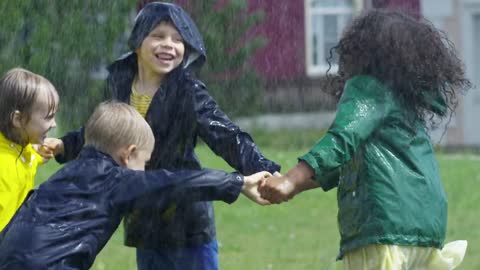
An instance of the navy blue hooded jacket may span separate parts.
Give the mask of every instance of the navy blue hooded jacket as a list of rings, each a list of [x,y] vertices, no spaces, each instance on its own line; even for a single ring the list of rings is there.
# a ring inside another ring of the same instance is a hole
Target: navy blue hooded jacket
[[[186,52],[183,63],[167,75],[154,96],[146,115],[146,120],[152,128],[155,138],[155,147],[147,169],[191,169],[200,170],[201,166],[194,150],[198,135],[218,155],[239,172],[246,175],[261,171],[275,172],[280,170],[280,166],[264,157],[248,134],[239,129],[218,106],[207,90],[205,85],[195,77],[194,72],[205,62],[206,56],[203,41],[195,25],[186,12],[174,4],[155,2],[145,5],[137,17],[128,43],[132,51],[141,46],[143,40],[161,20],[170,20],[176,27],[184,41]],[[154,207],[137,209],[125,218],[126,244],[135,247],[153,249],[164,247],[173,247],[196,246],[212,241],[215,237],[215,230],[213,206],[211,202],[182,203],[176,205],[174,215],[166,217],[162,210]],[[133,51],[108,66],[109,75],[107,81],[108,94],[115,99],[126,103],[130,102],[131,89],[132,83],[137,73],[137,55]],[[83,133],[73,132],[62,138],[65,148],[65,155],[57,158],[59,162],[75,158],[83,144]]]
[[[208,200],[222,200],[230,204],[237,199],[243,184],[243,177],[235,173],[230,174],[220,171],[211,170],[170,172],[165,170],[137,171],[118,166],[111,157],[100,152],[91,147],[86,147],[81,153],[78,159],[67,164],[36,190],[22,206],[7,227],[3,230],[0,245],[0,270],[89,269],[97,255],[117,228],[125,214],[131,210],[136,199],[143,198],[134,205],[139,208],[154,204],[157,209],[164,210],[173,202]]]

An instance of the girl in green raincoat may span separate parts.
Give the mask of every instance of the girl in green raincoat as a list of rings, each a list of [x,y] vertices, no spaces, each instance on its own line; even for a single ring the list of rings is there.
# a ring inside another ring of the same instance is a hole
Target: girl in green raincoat
[[[263,197],[274,203],[286,201],[304,190],[320,187],[326,191],[337,187],[338,221],[341,239],[338,259],[343,259],[344,269],[453,269],[462,261],[467,245],[466,241],[455,241],[444,246],[447,220],[447,200],[440,178],[432,144],[427,131],[429,123],[436,125],[435,119],[449,118],[457,103],[457,95],[471,86],[464,73],[463,65],[457,56],[451,42],[430,23],[395,11],[370,10],[353,20],[333,50],[339,55],[339,76],[329,84],[329,89],[340,94],[336,117],[327,132],[309,152],[299,158],[299,163],[284,176],[277,175],[266,180],[259,189]]]

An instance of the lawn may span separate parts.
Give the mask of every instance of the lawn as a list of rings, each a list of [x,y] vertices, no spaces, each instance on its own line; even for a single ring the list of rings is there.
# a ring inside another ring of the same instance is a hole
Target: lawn
[[[337,253],[339,240],[336,224],[336,208],[335,191],[326,193],[320,190],[313,190],[300,195],[287,204],[264,207],[258,206],[242,197],[232,205],[219,202],[215,204],[221,268],[225,270],[290,269],[298,270],[307,269],[335,269],[335,257]],[[443,180],[449,201],[449,219],[447,235],[447,241],[465,239],[469,241],[468,252],[460,269],[480,269],[480,226],[480,220],[477,216],[480,203],[480,193],[475,190],[480,184],[480,158],[468,155],[447,155],[439,154],[438,159]],[[135,269],[135,251],[122,245],[123,229],[119,228],[109,243],[98,257],[92,269],[98,270],[107,269]],[[305,152],[306,148],[277,151],[273,148],[263,147],[262,149],[267,157],[280,163],[285,170],[294,165],[297,156]],[[205,167],[231,170],[222,160],[214,156],[205,146],[201,145],[196,149]],[[51,162],[39,171],[38,179],[43,179],[59,165]]]

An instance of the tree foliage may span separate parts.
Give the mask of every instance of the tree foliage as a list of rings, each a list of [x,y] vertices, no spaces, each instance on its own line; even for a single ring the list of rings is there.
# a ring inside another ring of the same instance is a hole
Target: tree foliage
[[[58,119],[64,129],[77,128],[82,125],[94,106],[98,103],[103,92],[105,65],[117,57],[124,49],[119,45],[126,44],[123,40],[134,8],[131,1],[125,0],[57,0],[53,1],[43,0],[19,0],[17,1],[0,1],[0,72],[4,73],[8,69],[19,66],[45,76],[55,85],[61,97],[60,111]]]
[[[263,95],[261,78],[257,75],[248,61],[254,55],[254,51],[267,43],[262,37],[249,37],[249,31],[263,19],[263,13],[259,11],[252,12],[248,10],[248,0],[227,0],[223,1],[211,0],[194,1],[190,0],[170,0],[184,7],[196,23],[203,37],[207,51],[207,62],[201,71],[200,77],[206,83],[210,93],[230,116],[247,115],[254,114],[261,110]]]
[[[55,85],[61,97],[60,111],[57,118],[62,128],[61,133],[82,126],[95,105],[101,100],[104,91],[105,67],[111,62],[127,51],[126,41],[135,14],[136,2],[131,0],[9,0],[0,2],[0,70],[1,74],[14,67],[22,67],[44,76]],[[262,13],[247,13],[247,0],[228,0],[221,6],[217,0],[179,0],[174,2],[184,7],[192,16],[205,40],[208,60],[200,75],[201,79],[205,81],[210,91],[225,111],[231,115],[250,114],[258,110],[261,100],[260,81],[249,66],[248,59],[263,42],[260,38],[246,39],[249,29],[261,20]]]

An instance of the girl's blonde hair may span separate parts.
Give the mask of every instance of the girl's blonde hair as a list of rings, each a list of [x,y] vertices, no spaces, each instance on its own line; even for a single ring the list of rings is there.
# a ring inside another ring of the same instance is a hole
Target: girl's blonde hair
[[[119,148],[134,144],[137,145],[138,149],[152,151],[154,146],[154,136],[150,127],[143,117],[131,106],[124,103],[113,101],[109,101],[99,104],[89,119],[85,127],[85,145],[89,145],[94,147],[98,150],[111,155]]]
[[[48,115],[54,114],[58,109],[58,94],[51,82],[42,76],[21,68],[14,68],[5,73],[5,74],[0,80],[0,132],[9,140],[24,145],[29,142],[23,142],[21,137],[15,130],[13,126],[13,118],[16,111],[19,111],[27,117],[24,121],[29,122],[35,102],[40,91],[46,91],[48,99],[47,101],[48,107]]]

